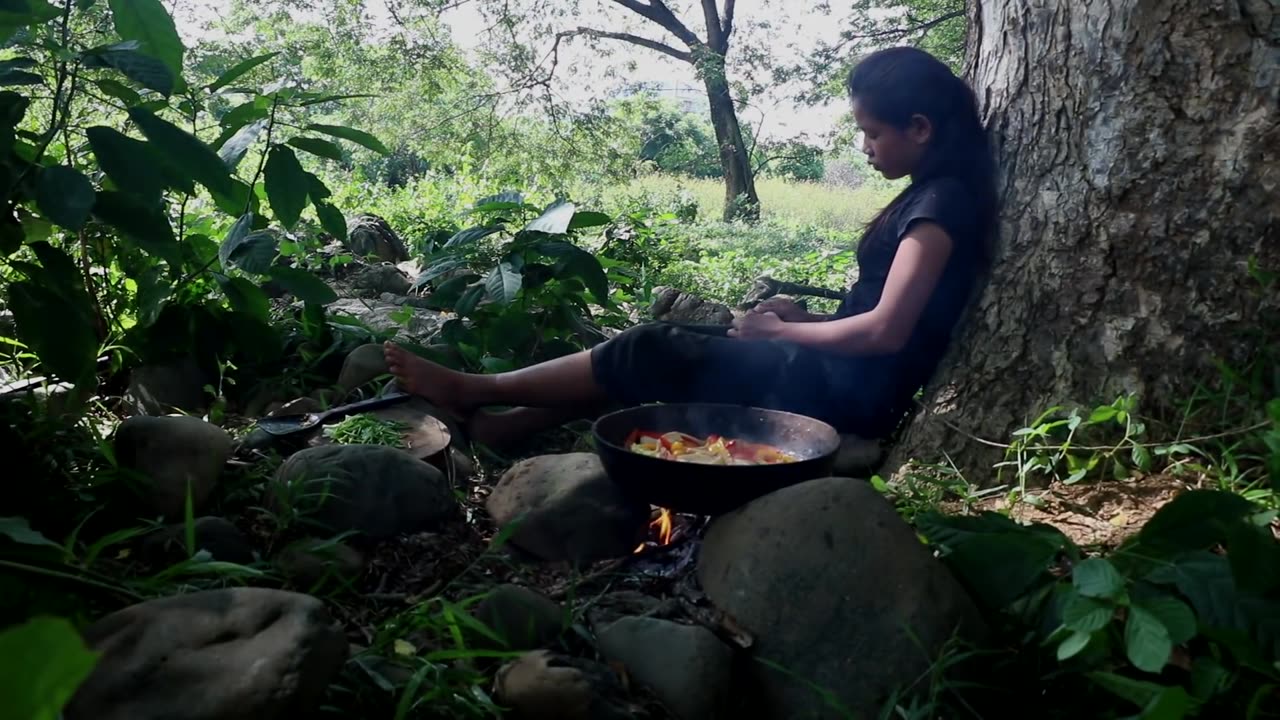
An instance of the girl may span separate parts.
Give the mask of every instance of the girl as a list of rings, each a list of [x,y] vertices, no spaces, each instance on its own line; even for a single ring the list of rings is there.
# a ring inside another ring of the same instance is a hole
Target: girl
[[[916,392],[928,381],[946,349],[955,323],[989,260],[986,245],[995,219],[994,169],[972,91],[941,62],[916,48],[889,48],[866,57],[847,78],[854,119],[864,136],[862,149],[872,167],[888,179],[911,177],[910,185],[871,222],[858,248],[859,277],[833,316],[814,316],[787,299],[766,300],[727,329],[653,324],[636,327],[590,350],[505,374],[477,375],[454,372],[388,343],[385,353],[389,368],[404,390],[424,397],[467,422],[472,439],[496,447],[574,419],[592,416],[611,404],[694,401],[739,404],[790,411],[822,419],[842,432],[878,439],[890,436],[905,416]],[[516,407],[502,412],[484,410],[489,406]]]

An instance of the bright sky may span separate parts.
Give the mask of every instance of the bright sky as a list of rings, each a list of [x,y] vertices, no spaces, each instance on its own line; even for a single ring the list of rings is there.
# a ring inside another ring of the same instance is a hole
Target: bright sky
[[[700,86],[693,67],[655,52],[620,42],[609,43],[615,53],[603,59],[582,40],[562,47],[559,66],[571,71],[557,73],[556,92],[570,102],[608,95],[619,88],[623,78],[606,78],[606,70],[632,66],[622,73],[628,81],[679,83]],[[808,11],[819,4],[810,0],[771,0],[772,8],[757,0],[747,0],[738,5],[738,21],[740,28],[761,20],[771,20],[776,27],[765,37],[779,39],[770,49],[777,58],[795,59],[797,53],[784,46],[808,47],[824,39],[831,39],[841,26],[837,17]],[[753,104],[742,113],[742,120],[757,128],[762,138],[787,138],[806,133],[815,142],[828,133],[845,109],[838,101],[824,107],[798,106],[780,92],[753,99]],[[230,0],[173,0],[174,14],[180,32],[189,43],[209,35],[208,22],[230,6]],[[582,10],[595,9],[596,27],[618,28],[619,20],[630,31],[679,46],[675,38],[663,37],[659,29],[604,0],[582,0]],[[473,3],[465,3],[443,15],[457,45],[469,50],[479,46],[486,24]],[[384,0],[365,0],[372,21],[379,26],[391,23]],[[686,17],[686,23],[697,32],[702,25],[700,15]],[[790,11],[788,18],[776,19],[781,5]],[[585,18],[566,20],[574,26],[587,23]]]

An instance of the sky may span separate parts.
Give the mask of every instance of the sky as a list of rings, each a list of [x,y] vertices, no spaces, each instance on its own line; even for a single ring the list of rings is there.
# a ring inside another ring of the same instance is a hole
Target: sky
[[[562,47],[560,66],[570,70],[558,73],[555,88],[558,95],[569,102],[584,102],[618,91],[623,80],[609,75],[608,71],[626,67],[625,78],[631,81],[701,86],[693,67],[652,51],[620,42],[609,42],[613,54],[603,58],[585,42],[574,42]],[[837,16],[808,11],[819,3],[806,0],[744,0],[738,4],[738,20],[740,28],[762,20],[774,21],[776,29],[767,37],[774,55],[782,59],[799,57],[794,47],[806,47],[834,36],[841,24]],[[741,120],[751,125],[763,139],[782,139],[804,135],[817,142],[830,131],[847,108],[838,101],[821,108],[799,105],[779,91],[752,99],[752,105],[741,112]],[[658,28],[605,0],[581,0],[581,7],[592,14],[565,21],[571,28],[581,24],[617,29],[620,24],[628,31],[677,44],[673,38],[664,37]],[[209,35],[208,23],[230,5],[230,0],[174,0],[173,10],[178,29],[189,44]],[[473,2],[466,2],[442,16],[457,46],[472,52],[481,42],[487,25]],[[365,0],[371,24],[388,26],[391,22],[384,0]],[[690,16],[686,21],[692,28],[701,27],[701,17]],[[791,15],[780,22],[774,18],[782,7]],[[751,37],[738,38],[745,44]]]

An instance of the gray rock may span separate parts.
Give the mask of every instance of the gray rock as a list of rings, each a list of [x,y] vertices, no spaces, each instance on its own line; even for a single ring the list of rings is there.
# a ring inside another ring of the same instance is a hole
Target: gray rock
[[[627,701],[625,689],[614,672],[604,665],[588,660],[559,655],[543,650],[528,653],[502,667],[495,678],[495,694],[500,704],[513,710],[516,717],[522,720],[630,720],[637,717],[637,709]]]
[[[832,478],[804,483],[770,494],[715,522],[704,540],[697,575],[709,599],[755,638],[754,653],[788,670],[787,674],[753,662],[746,689],[755,689],[761,694],[761,717],[842,718],[806,682],[828,690],[855,714],[875,717],[884,698],[895,689],[905,689],[924,675],[937,650],[961,627],[967,632],[980,633],[981,621],[972,602],[949,572],[927,549],[884,497],[864,481]]]
[[[729,306],[705,300],[689,293],[685,293],[669,287],[660,287],[654,289],[654,300],[649,312],[656,321],[718,325],[727,325],[733,322],[733,314]]]
[[[196,551],[204,550],[210,554],[213,560],[246,565],[255,562],[253,547],[243,533],[232,523],[224,518],[210,516],[197,518],[193,522],[193,532]],[[148,536],[143,545],[144,554],[152,563],[177,562],[189,557],[186,545],[186,523],[179,523],[162,529]]]
[[[706,628],[645,617],[627,617],[608,625],[597,636],[600,651],[606,659],[624,666],[632,679],[649,688],[664,705],[683,720],[711,720],[723,705],[728,695],[733,658],[731,650]]]
[[[518,523],[510,539],[513,545],[543,560],[564,561],[579,565],[630,554],[643,539],[649,520],[649,508],[628,499],[607,476],[597,456],[589,452],[537,457],[520,462],[505,473],[485,503],[489,513],[500,527]]]
[[[344,585],[358,578],[365,569],[365,559],[361,553],[339,542],[305,537],[285,547],[274,560],[275,567],[297,588],[310,592],[316,592],[323,587]]]
[[[178,362],[167,364],[145,365],[132,371],[128,388],[125,394],[125,402],[140,414],[158,416],[175,412],[196,413],[204,409],[209,399],[204,390],[207,379],[193,358],[188,357]]]
[[[355,216],[348,222],[346,244],[353,254],[363,258],[373,256],[385,262],[397,263],[408,259],[409,255],[402,240],[383,218],[371,214]]]
[[[884,451],[879,441],[869,440],[853,435],[843,435],[834,463],[833,470],[834,474],[841,477],[866,477],[874,473],[884,457]]]
[[[313,716],[327,687],[344,663],[349,645],[318,599],[298,594],[258,588],[238,588],[208,591],[150,601],[111,614],[88,627],[83,635],[89,647],[102,654],[97,666],[66,707],[66,720],[159,720],[170,717],[185,720],[259,720]]]
[[[409,306],[396,302],[388,302],[381,300],[342,299],[327,306],[331,314],[345,315],[359,322],[375,332],[394,332],[420,345],[429,345],[431,340],[438,334],[445,320],[441,313],[430,310]],[[399,318],[408,307],[410,315],[402,322]]]
[[[502,585],[492,589],[476,608],[475,617],[505,642],[505,649],[520,650],[532,650],[549,645],[563,633],[569,622],[566,612],[559,604],[529,589],[514,585]],[[492,641],[486,638],[479,638],[475,641],[483,645],[493,645]]]
[[[356,347],[346,358],[340,373],[337,385],[341,390],[348,393],[353,390],[373,381],[389,372],[384,357],[384,349],[381,344],[371,343]]]
[[[396,535],[438,529],[442,522],[457,512],[458,506],[446,479],[440,471],[400,450],[383,446],[361,445],[327,445],[297,452],[282,466],[268,488],[267,502],[276,507],[288,505],[324,530],[336,534],[354,530],[374,539],[385,539]]]
[[[384,293],[389,293],[395,296],[403,296],[409,293],[412,286],[410,279],[395,265],[380,264],[362,267],[350,275],[349,282],[352,289],[358,297],[375,298],[379,297]]]
[[[201,508],[216,486],[232,446],[231,437],[222,429],[196,418],[183,416],[161,417],[134,416],[122,423],[117,430],[114,441],[116,457],[121,466],[138,473],[148,480],[148,490],[145,498],[153,510],[173,521],[183,516],[189,486],[196,511]]]

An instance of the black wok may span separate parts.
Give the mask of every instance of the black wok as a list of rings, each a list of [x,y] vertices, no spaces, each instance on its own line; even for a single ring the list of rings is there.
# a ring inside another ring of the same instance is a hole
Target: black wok
[[[708,515],[721,514],[783,487],[829,475],[841,440],[836,430],[822,421],[792,413],[741,406],[709,404],[664,404],[634,407],[603,415],[593,426],[594,445],[609,477],[635,499],[679,512]],[[623,444],[635,429],[662,433],[677,431],[702,438],[715,433],[729,439],[769,444],[800,459],[793,463],[745,466],[694,464],[661,459],[631,452]]]

